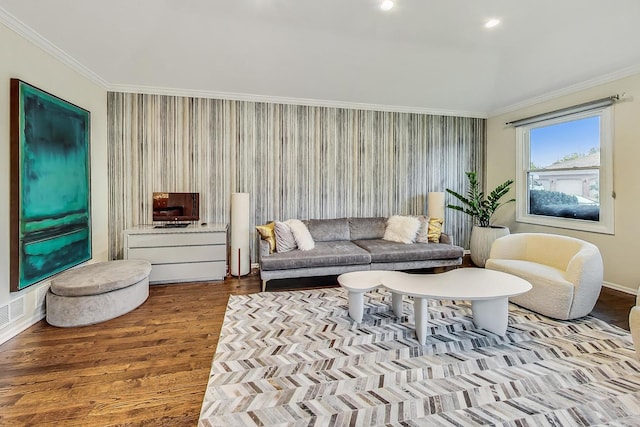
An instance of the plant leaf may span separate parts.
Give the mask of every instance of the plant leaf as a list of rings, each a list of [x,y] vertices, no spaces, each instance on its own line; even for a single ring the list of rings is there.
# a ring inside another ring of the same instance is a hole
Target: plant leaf
[[[515,182],[510,179],[499,185],[485,197],[485,193],[481,191],[475,170],[465,172],[469,185],[466,193],[466,197],[450,189],[445,190],[463,204],[462,206],[448,204],[448,208],[463,212],[471,216],[473,223],[483,227],[488,227],[491,222],[491,218],[497,209],[507,203],[515,201],[514,198],[500,204],[500,199],[506,195],[510,190],[510,186]]]

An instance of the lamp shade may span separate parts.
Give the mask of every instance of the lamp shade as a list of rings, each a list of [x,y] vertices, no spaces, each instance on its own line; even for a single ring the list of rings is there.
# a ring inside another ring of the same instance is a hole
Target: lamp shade
[[[249,218],[250,210],[249,193],[232,193],[231,198],[231,238],[230,269],[231,275],[238,276],[245,275],[250,272],[250,258],[249,254],[250,238],[250,223]]]
[[[444,218],[445,208],[444,197],[445,199],[445,192],[429,192],[427,196],[427,215],[432,218]]]

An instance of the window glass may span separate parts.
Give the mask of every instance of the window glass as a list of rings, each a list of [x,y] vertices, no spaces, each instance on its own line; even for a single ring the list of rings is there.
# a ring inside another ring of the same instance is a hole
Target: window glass
[[[612,193],[611,139],[609,121],[609,108],[576,114],[523,126],[517,129],[519,166],[517,185],[517,221],[576,229],[609,233],[613,233],[613,204],[610,197],[601,197]]]
[[[599,221],[600,116],[573,120],[553,125],[534,128],[530,129],[530,169],[528,177],[530,183],[529,192],[529,214],[580,219],[590,221]]]

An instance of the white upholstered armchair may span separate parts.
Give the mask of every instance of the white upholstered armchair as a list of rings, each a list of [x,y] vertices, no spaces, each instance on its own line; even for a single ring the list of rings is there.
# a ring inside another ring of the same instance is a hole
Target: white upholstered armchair
[[[640,287],[638,290],[636,301],[636,305],[632,307],[629,316],[629,324],[632,337],[635,348],[637,358],[640,359]]]
[[[509,299],[514,303],[549,317],[566,320],[585,316],[591,312],[599,296],[603,279],[603,264],[600,252],[596,246],[582,240],[565,236],[539,233],[518,233],[499,238],[493,244],[485,268],[506,272],[523,278],[531,283],[533,287],[529,292]]]

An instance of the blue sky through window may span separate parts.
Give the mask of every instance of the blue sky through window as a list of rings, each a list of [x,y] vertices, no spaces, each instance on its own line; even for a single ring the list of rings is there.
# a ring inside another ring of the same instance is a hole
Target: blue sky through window
[[[600,118],[596,116],[538,128],[532,128],[530,131],[530,160],[537,167],[546,167],[568,155],[575,153],[579,153],[588,154],[590,149],[600,147]]]

